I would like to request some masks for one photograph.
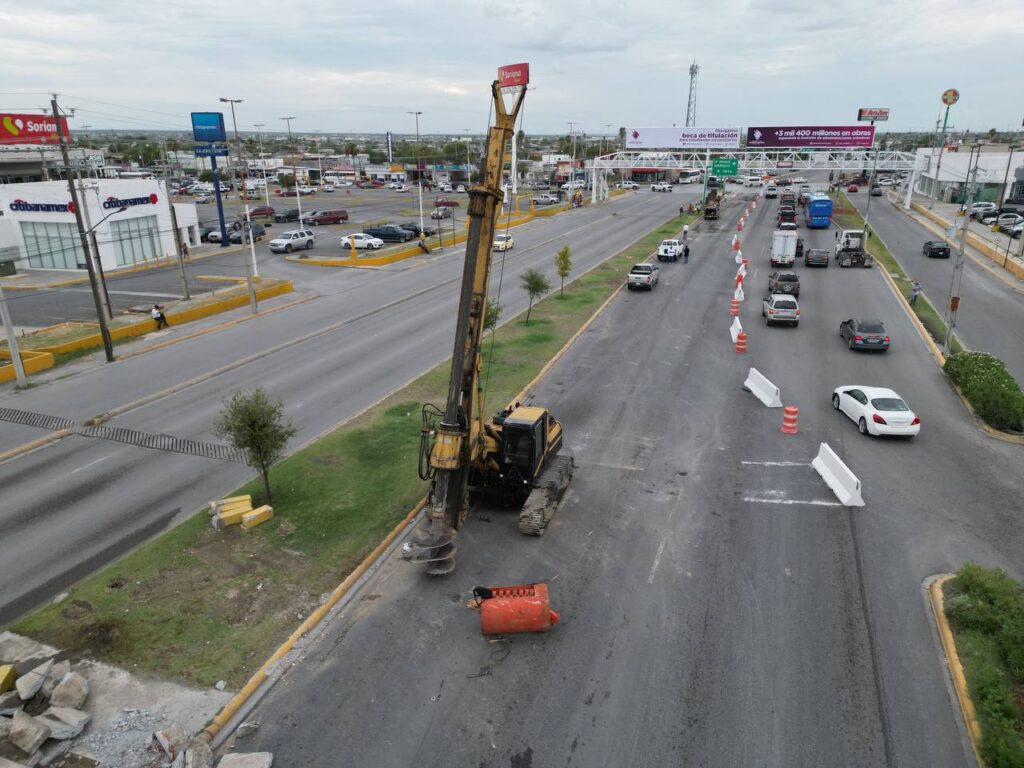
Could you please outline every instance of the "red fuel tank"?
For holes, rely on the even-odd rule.
[[[482,634],[486,636],[495,635],[548,631],[559,619],[559,614],[550,608],[548,588],[546,584],[526,585],[490,588],[491,597],[482,600],[479,608]]]

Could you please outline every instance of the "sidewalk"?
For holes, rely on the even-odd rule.
[[[971,256],[989,266],[994,265],[1005,270],[1011,279],[1024,280],[1024,261],[1021,257],[1024,240],[1013,239],[978,222],[971,220],[968,225],[967,251]],[[937,203],[924,196],[916,195],[912,197],[910,210],[903,209],[902,194],[898,199],[888,198],[891,202],[906,214],[939,236],[954,248],[958,248],[964,219],[957,215],[960,208],[959,204]],[[956,234],[951,238],[948,233],[951,226],[956,228]]]

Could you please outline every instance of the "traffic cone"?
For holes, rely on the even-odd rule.
[[[757,204],[757,200],[755,197],[755,199],[752,203],[752,209],[756,210]]]
[[[747,335],[744,331],[740,331],[735,342],[735,353],[747,353]]]
[[[735,280],[737,287],[741,286],[744,278],[744,275],[740,273],[737,273]]]
[[[741,232],[743,229],[743,219],[741,218],[737,224],[737,232]]]
[[[737,264],[741,264],[743,262],[744,258],[742,252],[743,251],[736,251],[735,253],[735,257],[734,259]]]
[[[732,249],[737,252],[740,248],[740,238],[733,234],[732,239]]]
[[[740,304],[739,299],[735,298],[730,301],[730,316],[738,316],[740,313]]]
[[[783,422],[781,428],[781,432],[787,434],[798,434],[798,408],[795,406],[785,406]]]
[[[747,258],[748,257],[743,256],[741,262],[742,260],[742,265],[745,269],[748,266],[749,262]]]

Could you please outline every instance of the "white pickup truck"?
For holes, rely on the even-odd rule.
[[[634,265],[627,277],[627,290],[641,289],[652,290],[658,284],[659,276],[659,269],[656,265],[645,263]]]
[[[657,192],[672,192],[672,185],[667,182],[659,182],[651,184],[651,190]]]
[[[669,261],[676,262],[682,251],[682,245],[679,240],[673,239],[666,239],[661,242],[657,254],[658,261]]]

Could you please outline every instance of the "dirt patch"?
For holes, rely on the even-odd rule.
[[[278,526],[276,530],[276,535],[283,537],[288,537],[296,532],[297,528],[295,524],[289,520],[283,520]]]
[[[92,616],[94,612],[93,607],[89,602],[83,600],[75,599],[62,609],[61,614],[63,618],[73,621],[84,619]]]

